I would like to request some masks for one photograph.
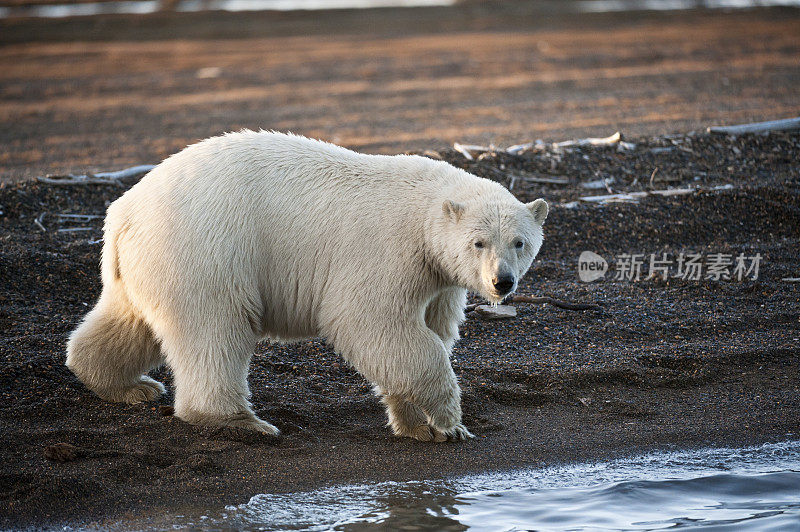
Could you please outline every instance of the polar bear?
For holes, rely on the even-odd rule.
[[[364,155],[327,143],[293,135],[246,131],[206,139],[166,159],[108,208],[102,253],[102,292],[98,302],[68,339],[66,364],[84,384],[103,399],[131,403],[156,399],[165,388],[145,373],[166,361],[175,375],[175,415],[189,423],[241,427],[277,436],[279,429],[255,415],[249,402],[248,367],[256,343],[265,338],[283,342],[321,336],[371,383],[384,404],[394,434],[426,441],[458,440],[473,437],[461,421],[460,388],[448,358],[462,322],[468,289],[495,303],[513,291],[541,248],[548,207],[542,198],[525,205],[497,183],[472,175],[443,162],[417,156]]]

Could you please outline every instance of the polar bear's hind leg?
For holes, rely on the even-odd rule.
[[[197,425],[235,427],[273,435],[281,434],[277,427],[257,417],[251,408],[249,400],[250,393],[247,381],[250,359],[258,339],[246,324],[228,323],[204,324],[192,332],[173,328],[162,340],[167,362],[173,371],[175,386],[175,415],[186,422]],[[191,320],[186,323],[199,323]]]
[[[154,400],[166,391],[162,384],[145,375],[149,370],[163,362],[159,345],[150,328],[131,305],[119,283],[105,287],[97,304],[71,336],[68,343],[66,364],[85,385],[103,399],[116,402],[135,403]]]

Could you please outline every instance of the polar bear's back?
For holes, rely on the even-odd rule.
[[[192,312],[188,309],[168,308],[170,301],[185,301],[201,295],[207,305],[246,304],[249,319],[258,318],[268,336],[296,338],[325,333],[326,311],[359,293],[394,290],[407,281],[404,276],[417,275],[425,221],[429,214],[429,197],[448,180],[472,177],[445,164],[418,157],[362,155],[334,145],[295,136],[264,132],[242,132],[204,140],[167,159],[109,208],[105,238],[116,243],[119,274],[141,306],[154,313]],[[207,294],[208,285],[218,288]]]

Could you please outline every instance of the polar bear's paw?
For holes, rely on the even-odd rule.
[[[462,441],[474,438],[474,435],[462,424],[460,423],[445,431],[434,428],[433,430],[435,435],[434,441],[438,442],[451,441]]]
[[[406,436],[424,442],[435,441],[436,436],[435,431],[432,427],[426,424],[422,424],[408,430],[396,435],[401,436]]]
[[[165,393],[165,388],[161,383],[143,374],[134,385],[116,390],[99,392],[98,395],[109,401],[120,402],[131,404],[153,401]]]
[[[280,435],[280,430],[273,425],[251,414],[241,416],[223,420],[220,425],[248,430],[257,432],[271,436],[276,436]]]
[[[460,441],[469,439],[475,437],[463,424],[459,424],[446,431],[443,431],[429,425],[425,424],[411,429],[404,435],[410,437],[419,441],[428,442],[432,441],[438,443],[449,441]]]

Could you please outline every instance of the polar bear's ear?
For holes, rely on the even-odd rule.
[[[443,202],[442,209],[445,215],[453,222],[458,222],[461,218],[465,210],[464,205],[451,200],[447,200]]]
[[[548,214],[549,210],[548,205],[544,199],[540,198],[536,200],[527,204],[526,205],[534,217],[535,221],[540,224],[543,224]]]

